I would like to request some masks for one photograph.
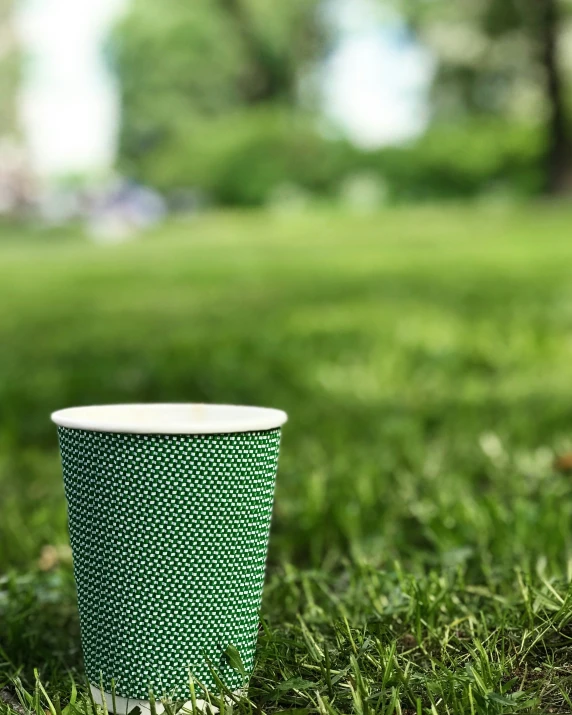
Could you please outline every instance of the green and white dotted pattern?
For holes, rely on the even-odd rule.
[[[98,432],[58,427],[61,448],[86,672],[91,683],[110,692],[114,681],[117,696],[146,699],[151,692],[189,699],[189,672],[216,693],[217,689],[207,663],[207,658],[231,691],[243,686],[243,677],[228,664],[225,650],[231,644],[238,649],[247,672],[251,672],[256,642],[281,430],[204,435],[152,435]]]

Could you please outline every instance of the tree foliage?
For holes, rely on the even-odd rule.
[[[116,29],[111,47],[121,89],[122,109],[121,155],[127,167],[135,167],[143,153],[192,130],[194,123],[216,117],[235,108],[270,102],[296,104],[300,79],[306,68],[323,49],[318,12],[318,0],[290,0],[286,3],[273,3],[268,0],[166,0],[159,4],[149,0],[134,0],[127,15]]]
[[[431,97],[433,124],[427,139],[396,151],[381,151],[368,158],[338,142],[327,142],[303,110],[301,88],[327,53],[334,30],[328,23],[327,0],[291,0],[279,4],[266,0],[166,0],[160,6],[150,0],[134,0],[116,31],[111,46],[122,98],[121,168],[132,176],[167,191],[179,187],[198,187],[216,200],[228,203],[262,203],[279,184],[294,184],[307,191],[331,195],[345,177],[373,163],[382,180],[398,188],[388,194],[419,196],[441,194],[474,195],[499,182],[513,181],[516,192],[541,187],[547,192],[563,192],[572,182],[572,157],[567,106],[567,70],[559,45],[569,23],[571,0],[376,0],[385,7],[393,5],[423,43],[434,51],[436,68]],[[449,165],[447,136],[453,129],[465,148],[454,157],[455,167]],[[523,135],[535,137],[519,160],[513,149]],[[487,159],[488,173],[472,159],[472,145]],[[443,151],[435,153],[435,136]],[[431,191],[427,189],[429,175],[433,177]],[[485,134],[490,144],[481,147]]]
[[[15,0],[0,0],[0,131],[0,136],[15,136],[18,132],[18,120],[17,97],[21,71],[21,54],[13,24]]]
[[[566,66],[561,47],[561,41],[568,27],[572,4],[569,0],[464,0],[453,3],[442,0],[396,0],[421,39],[433,49],[437,58],[437,69],[433,86],[433,108],[436,122],[465,116],[490,115],[543,124],[546,136],[545,159],[546,189],[552,192],[567,190],[572,184],[572,152],[567,101],[570,90],[568,76],[572,68]]]

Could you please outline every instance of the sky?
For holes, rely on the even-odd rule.
[[[25,134],[32,162],[39,173],[46,175],[107,171],[112,164],[115,155],[119,111],[116,85],[105,64],[102,52],[106,36],[114,21],[126,7],[128,0],[25,0],[19,13],[17,25],[27,58],[25,81],[21,96],[21,111]],[[379,17],[371,0],[331,0],[330,15],[339,33],[339,42],[322,72],[323,113],[352,140],[365,148],[406,140],[422,131],[427,121],[426,93],[433,69],[430,56],[410,40],[395,17]]]
[[[324,74],[324,111],[330,119],[337,123],[354,142],[364,147],[374,147],[406,140],[422,132],[428,121],[428,106],[427,95],[434,69],[434,63],[429,53],[413,41],[398,18],[383,8],[379,0],[331,0],[330,13],[339,35],[338,46],[326,66]]]
[[[32,161],[40,173],[51,174],[104,170],[112,163],[115,151],[116,131],[119,117],[116,87],[102,57],[103,44],[111,24],[124,5],[124,0],[26,0],[22,5],[17,25],[26,56],[25,79],[21,99],[21,115]]]

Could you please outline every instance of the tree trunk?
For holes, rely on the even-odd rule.
[[[228,15],[234,23],[246,49],[249,62],[247,70],[242,83],[241,91],[245,101],[249,104],[254,104],[278,100],[284,98],[291,99],[293,91],[294,78],[285,59],[274,56],[263,40],[252,27],[246,9],[240,0],[219,0],[220,6]]]
[[[549,113],[547,128],[547,145],[545,157],[546,182],[545,189],[547,194],[560,194],[572,191],[572,149],[568,132],[564,91],[564,84],[558,61],[558,49],[559,17],[558,0],[534,0],[537,6],[539,59],[544,71],[545,90]]]

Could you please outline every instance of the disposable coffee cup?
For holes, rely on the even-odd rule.
[[[161,697],[190,701],[191,680],[198,699],[204,698],[203,687],[216,696],[223,690],[243,692],[253,668],[279,449],[281,427],[288,417],[281,410],[242,406],[186,404],[135,404],[68,408],[51,414],[58,429],[78,600],[85,669],[95,700],[116,712],[130,712],[135,706],[148,710],[151,692],[159,713]]]

